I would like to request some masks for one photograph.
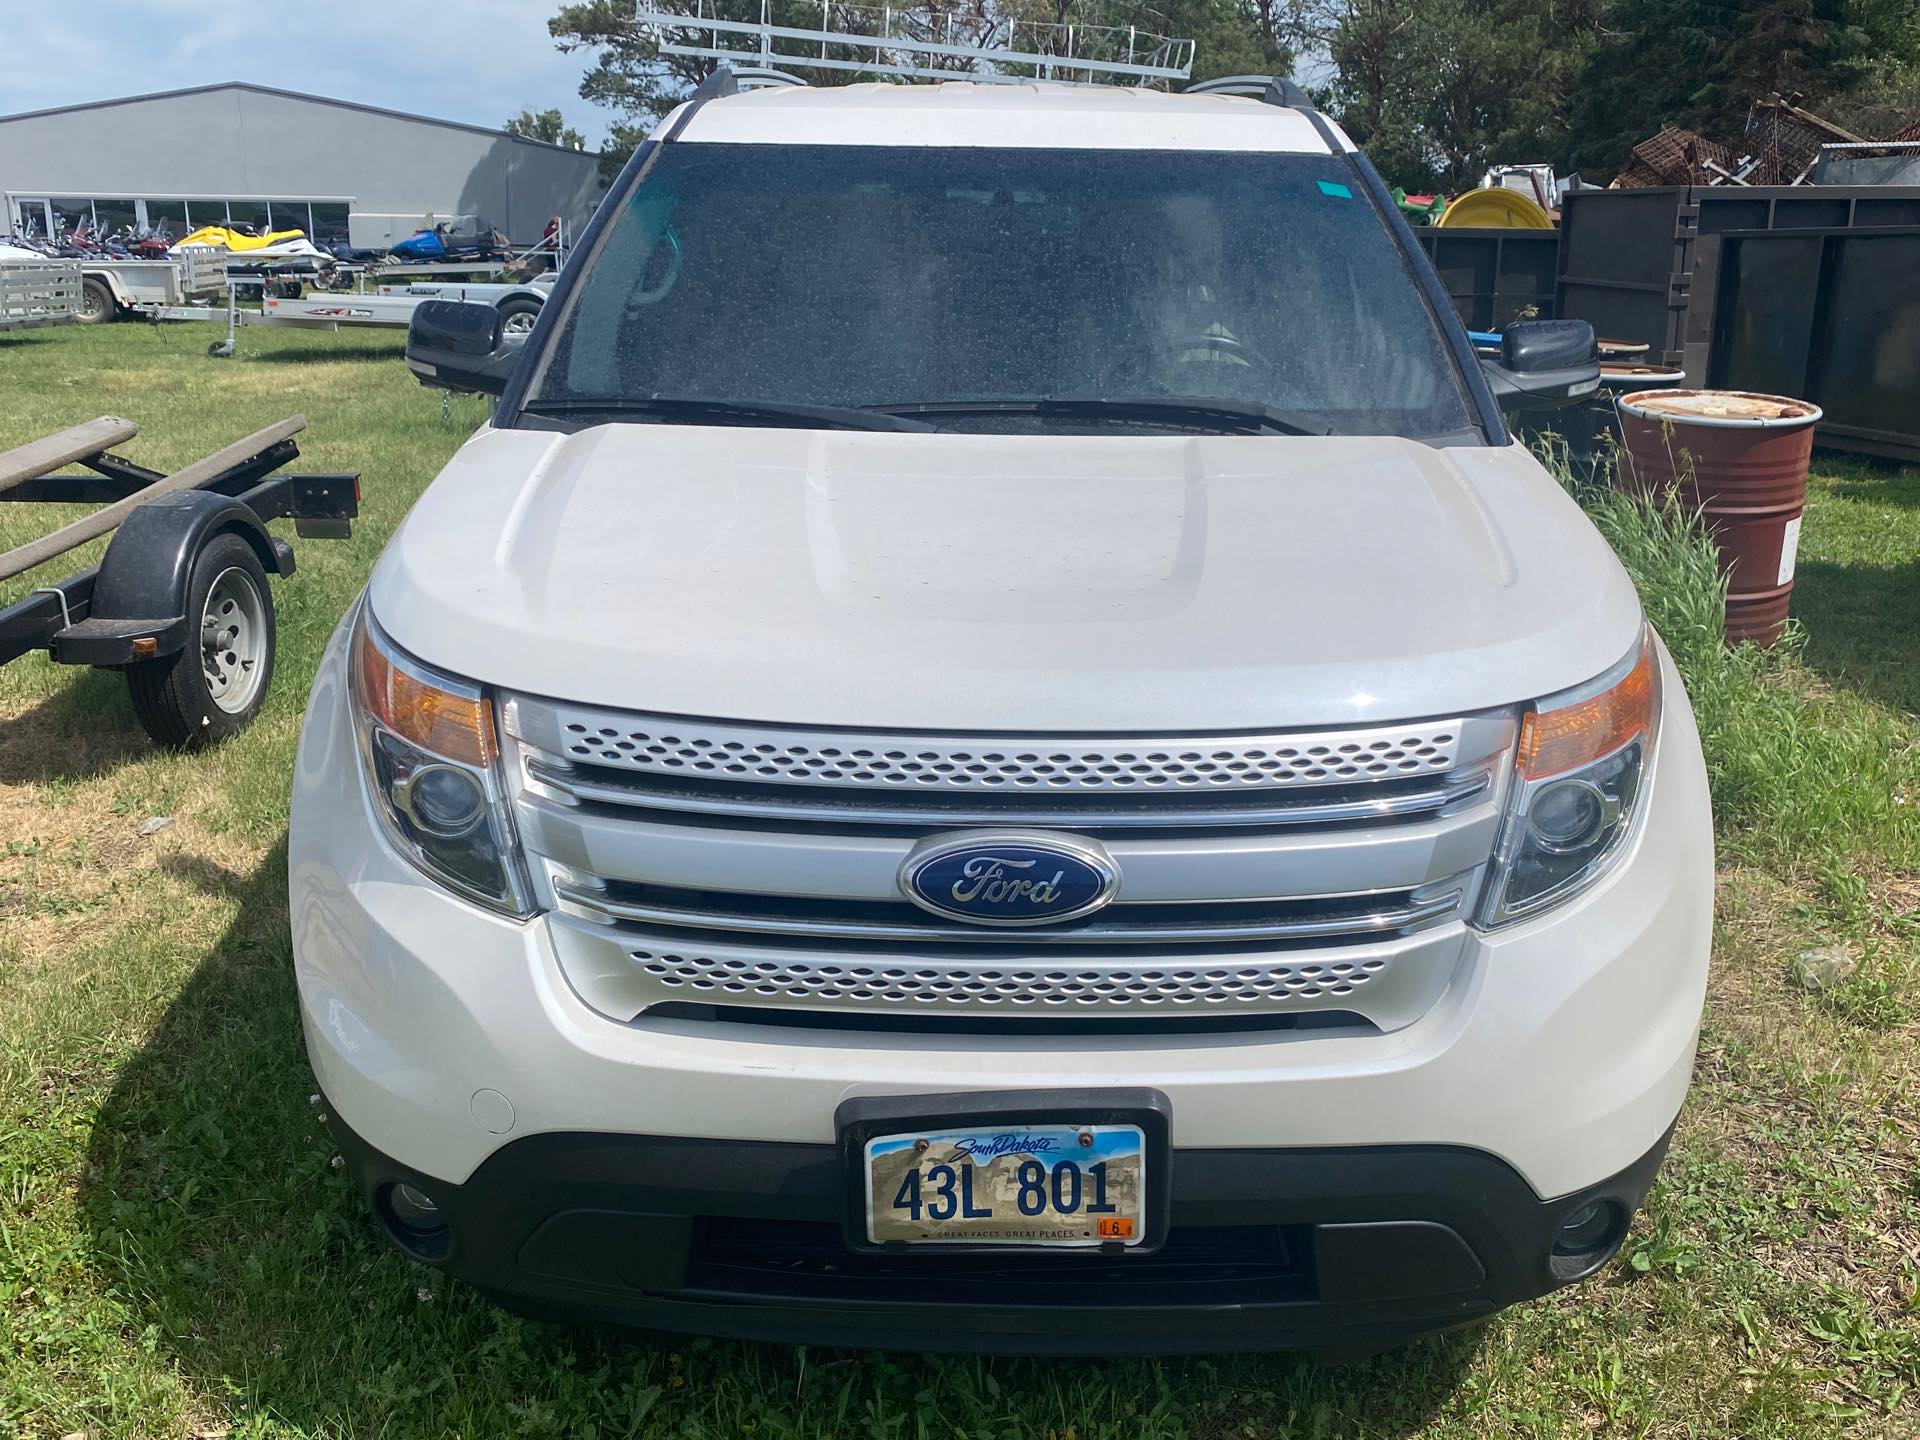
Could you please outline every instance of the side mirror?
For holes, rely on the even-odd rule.
[[[501,314],[492,304],[426,299],[415,308],[409,323],[405,361],[422,385],[460,392],[500,395],[519,357],[522,336],[505,337]]]
[[[1502,332],[1500,358],[1481,361],[1489,385],[1503,410],[1523,410],[1560,407],[1589,395],[1598,389],[1600,375],[1595,337],[1591,324],[1583,320],[1514,321]]]

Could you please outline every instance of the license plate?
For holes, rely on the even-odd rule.
[[[1147,1238],[1147,1145],[1143,1128],[1129,1124],[1024,1124],[924,1130],[871,1136],[864,1144],[867,1238],[870,1243],[963,1244],[1060,1248],[1141,1245]]]

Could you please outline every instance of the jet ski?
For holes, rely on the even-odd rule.
[[[235,254],[266,250],[295,241],[305,239],[305,232],[297,228],[254,235],[228,226],[209,225],[196,229],[175,244],[174,250],[190,246],[212,246],[226,249]]]
[[[227,249],[229,271],[269,271],[286,270],[310,273],[334,263],[332,256],[315,245],[298,229],[251,235],[225,227],[209,226],[196,230],[174,245],[168,253],[177,254],[187,246],[212,246]]]

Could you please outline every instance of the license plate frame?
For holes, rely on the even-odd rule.
[[[1108,1257],[1151,1254],[1164,1243],[1169,1221],[1170,1179],[1169,1153],[1170,1103],[1161,1091],[1141,1088],[1031,1091],[964,1092],[943,1094],[856,1097],[843,1102],[836,1113],[846,1201],[844,1228],[848,1248],[865,1253],[951,1255],[999,1254]],[[1137,1127],[1141,1136],[1141,1237],[1132,1241],[1114,1240],[1097,1243],[1025,1242],[953,1237],[875,1240],[869,1230],[872,1178],[868,1160],[869,1142],[917,1131],[943,1132],[1010,1127],[1055,1127],[1062,1126]]]

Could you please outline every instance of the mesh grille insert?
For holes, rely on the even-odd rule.
[[[631,951],[636,966],[667,989],[706,997],[751,996],[778,1001],[864,1001],[895,1005],[1049,1007],[1099,1006],[1103,1009],[1235,1005],[1349,996],[1393,963],[1385,957],[1215,967],[1147,966],[1130,968],[891,965],[712,957],[654,950]]]
[[[1272,788],[1324,785],[1443,773],[1455,766],[1461,722],[1283,736],[1126,741],[963,739],[923,736],[846,735],[713,725],[691,727],[668,720],[566,709],[556,715],[562,754],[572,761],[670,775],[747,782],[885,788],[1097,793]]]

